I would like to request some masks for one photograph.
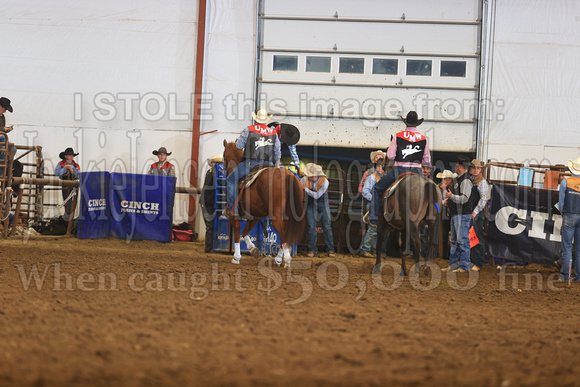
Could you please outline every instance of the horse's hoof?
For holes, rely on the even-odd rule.
[[[232,258],[231,263],[234,264],[238,265],[240,264],[240,260],[236,260],[235,258]]]
[[[284,263],[284,267],[285,269],[290,268],[290,261],[285,261]]]
[[[254,245],[254,247],[250,249],[250,252],[253,257],[257,259],[260,258],[261,254],[260,250],[256,247]]]
[[[279,267],[281,266],[282,262],[282,260],[275,260],[276,265]]]

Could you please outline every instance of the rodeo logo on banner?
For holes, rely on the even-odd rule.
[[[508,185],[494,184],[491,197],[491,208],[488,226],[488,250],[493,257],[521,261],[552,265],[555,260],[559,259],[561,252],[561,234],[562,218],[560,213],[554,206],[558,201],[558,191],[539,189],[531,189],[527,187]]]

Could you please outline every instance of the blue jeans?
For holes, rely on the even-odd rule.
[[[470,270],[470,249],[469,234],[471,214],[458,214],[456,215],[452,215],[450,220],[451,236],[450,241],[452,246],[450,250],[449,265],[452,269],[460,268],[466,270]]]
[[[307,208],[308,251],[316,254],[318,251],[316,244],[317,240],[317,232],[316,228],[317,220],[317,215],[320,215],[320,219],[324,235],[325,242],[327,246],[328,252],[334,252],[334,246],[329,205],[327,200],[322,206],[314,202],[315,201],[309,202]]]
[[[257,160],[247,159],[236,166],[232,172],[226,177],[226,189],[228,209],[231,211],[234,205],[236,199],[238,195],[238,181],[249,173],[253,167],[262,164],[268,164],[273,165],[272,163],[264,160]],[[236,207],[235,213],[238,214],[238,208]]]
[[[365,235],[364,242],[361,248],[360,253],[361,254],[363,254],[371,252],[376,247],[377,233],[377,228],[375,227],[368,227]]]
[[[563,280],[567,281],[571,275],[569,271],[569,266],[571,265],[572,257],[572,250],[573,242],[575,242],[575,254],[576,258],[574,268],[576,275],[576,281],[580,281],[580,272],[579,274],[580,267],[578,257],[580,257],[580,214],[566,213],[563,214],[562,233],[562,238],[563,260],[561,270],[560,272]]]
[[[372,192],[372,199],[370,205],[369,222],[374,225],[377,225],[380,208],[382,196],[388,187],[395,182],[399,175],[406,172],[413,172],[421,175],[421,168],[415,167],[406,167],[396,166],[383,176],[374,186]]]

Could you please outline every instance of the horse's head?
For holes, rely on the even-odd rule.
[[[235,142],[227,142],[225,139],[223,143],[224,145],[224,149],[223,158],[224,166],[226,169],[226,174],[229,175],[232,170],[241,162],[243,151],[237,148]]]

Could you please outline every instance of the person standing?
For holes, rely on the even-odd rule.
[[[481,269],[484,263],[485,251],[484,227],[485,213],[485,209],[489,200],[489,185],[483,176],[482,171],[485,165],[481,160],[473,159],[469,166],[469,172],[473,181],[472,196],[473,210],[471,216],[471,224],[474,228],[475,233],[479,241],[479,243],[472,248],[472,265],[471,270],[477,271]]]
[[[11,101],[5,97],[0,97],[0,131],[7,133],[11,132],[14,128],[13,125],[7,126],[6,123],[6,118],[4,114],[6,111],[13,112],[13,109],[11,105]],[[5,135],[1,133],[0,138],[0,149],[5,149],[8,144],[5,144],[7,140]],[[5,152],[0,152],[0,164],[4,164]],[[3,166],[0,170],[0,174],[4,175],[4,169]],[[16,149],[14,149],[14,153],[16,153]]]
[[[206,228],[205,237],[205,252],[208,253],[213,251],[213,234],[215,214],[216,213],[215,204],[215,174],[214,172],[217,164],[223,162],[223,156],[215,154],[208,161],[209,169],[206,173],[203,186],[199,200],[201,210],[203,215]]]
[[[364,172],[360,182],[359,185],[358,190],[360,194],[362,194],[364,199],[363,191],[365,182],[368,176],[375,172],[375,166],[378,160],[380,159],[384,159],[386,155],[386,153],[381,150],[376,150],[378,151],[372,151],[370,154],[371,166]],[[371,195],[372,197],[372,192]],[[371,199],[366,199],[369,200]]]
[[[450,252],[450,246],[449,242],[450,238],[450,217],[448,203],[447,201],[444,201],[444,205],[440,213],[441,215],[442,244],[442,259],[449,260]],[[447,191],[451,185],[453,180],[457,177],[457,174],[452,172],[449,170],[445,170],[437,174],[436,177],[441,180],[439,187],[442,193],[442,197],[444,197]]]
[[[8,98],[4,97],[0,97],[0,130],[9,133],[12,129],[13,131],[13,127],[12,125],[8,126],[6,124],[6,118],[4,114],[7,111],[12,113],[13,109],[11,105],[11,101]],[[6,140],[0,140],[3,142]]]
[[[580,266],[578,257],[580,257],[580,157],[573,161],[569,159],[568,168],[573,175],[563,180],[560,184],[559,200],[562,217],[562,240],[563,260],[560,272],[562,281],[571,281],[572,277],[571,269],[572,265],[572,251],[574,243],[575,245],[575,253],[576,259],[574,264],[575,276],[575,282],[580,281]]]
[[[383,166],[384,158],[379,158],[373,167],[374,172],[369,175],[366,179],[364,183],[364,187],[362,192],[363,196],[369,203],[372,199],[372,190],[374,186],[382,177],[384,173]],[[370,252],[376,247],[377,231],[377,227],[368,227],[365,236],[363,245],[361,248],[360,255],[365,258],[370,258],[374,255]]]
[[[330,214],[330,209],[328,199],[328,192],[329,182],[326,178],[321,166],[309,162],[305,167],[305,176],[301,179],[301,183],[307,198],[307,205],[306,209],[307,221],[308,245],[308,257],[313,257],[318,253],[317,244],[317,232],[316,230],[317,218],[320,218],[321,223],[329,257],[335,257],[334,245]]]
[[[167,152],[167,149],[165,147],[161,147],[157,150],[154,150],[152,153],[158,157],[158,162],[152,164],[149,170],[148,174],[152,175],[169,176],[175,177],[175,166],[167,161],[167,157],[173,153],[171,152]]]
[[[387,151],[387,158],[395,161],[395,165],[393,169],[388,171],[380,181],[374,186],[369,217],[370,227],[376,227],[380,210],[382,195],[391,184],[395,182],[399,175],[405,172],[413,172],[417,174],[421,174],[421,165],[432,162],[427,138],[419,132],[416,127],[422,124],[423,119],[418,119],[418,114],[414,111],[410,111],[405,118],[400,117],[406,125],[406,129],[396,134],[393,138]]]
[[[444,271],[463,272],[470,271],[470,251],[469,232],[472,209],[472,204],[471,197],[473,184],[468,171],[469,161],[461,159],[455,165],[455,169],[458,176],[453,182],[450,188],[446,191],[445,198],[450,210],[451,246],[449,261],[449,265]]]
[[[62,180],[78,180],[78,175],[80,170],[80,166],[74,161],[74,157],[75,157],[80,153],[75,153],[73,148],[68,147],[70,148],[66,148],[64,152],[60,152],[59,156],[61,160],[57,165],[55,169],[55,176],[59,177]],[[67,217],[71,209],[72,205],[72,200],[70,200],[69,196],[72,191],[72,188],[62,188],[62,196],[65,203],[65,218]]]
[[[274,165],[279,168],[281,156],[281,147],[280,140],[275,127],[269,127],[266,125],[272,118],[265,109],[260,109],[257,113],[251,112],[256,124],[247,127],[243,129],[235,144],[238,149],[244,149],[242,160],[232,171],[226,178],[227,202],[227,207],[223,214],[229,217],[238,217],[238,206],[234,207],[235,202],[238,194],[238,181],[249,173],[253,167],[263,164]]]

